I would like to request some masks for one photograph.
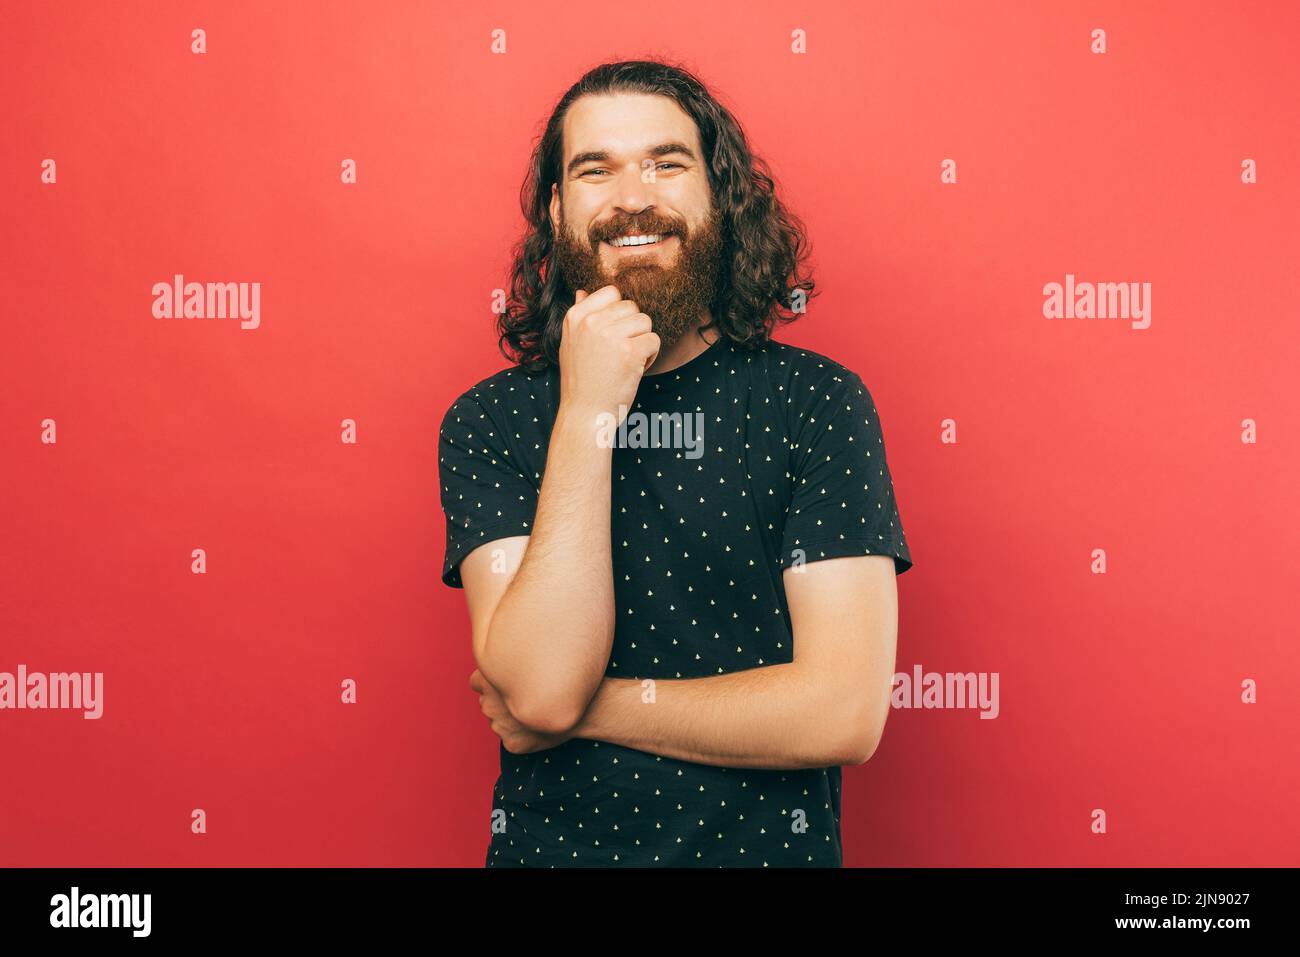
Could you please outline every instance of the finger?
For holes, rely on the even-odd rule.
[[[575,305],[582,302],[588,295],[585,290],[579,289],[576,292]]]
[[[566,325],[575,320],[585,317],[606,307],[618,303],[621,298],[616,288],[612,285],[608,285],[588,295],[583,291],[582,297],[576,299],[574,306],[570,307],[565,318]]]
[[[642,312],[631,312],[621,315],[610,323],[611,329],[615,329],[626,337],[631,338],[648,333],[653,331],[653,323],[649,316]],[[613,307],[605,312],[611,312],[621,307],[622,303],[619,307]],[[629,304],[634,308],[634,304]]]
[[[620,291],[611,283],[584,297],[583,301],[587,307],[585,311],[594,311],[619,302],[622,298]]]
[[[630,300],[620,300],[599,310],[597,314],[591,316],[592,321],[601,325],[608,324],[615,325],[617,320],[629,319],[640,314],[640,310],[637,304]]]
[[[652,332],[648,332],[641,335],[634,336],[631,341],[636,346],[645,350],[645,363],[643,367],[643,372],[649,368],[657,358],[660,350],[661,341],[658,335]]]

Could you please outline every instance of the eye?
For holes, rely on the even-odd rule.
[[[670,161],[665,161],[658,164],[657,168],[669,167],[672,168],[683,168],[681,165]],[[581,177],[597,173],[604,173],[605,170],[598,168],[593,168],[584,171],[578,175]]]

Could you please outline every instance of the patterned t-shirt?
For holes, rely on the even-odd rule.
[[[794,647],[781,571],[795,564],[866,553],[892,555],[897,575],[911,567],[874,402],[859,376],[824,355],[773,341],[751,351],[723,336],[681,367],[643,378],[622,428],[605,435],[612,447],[611,548],[616,625],[607,677],[687,680],[793,661]],[[693,763],[604,742],[574,737],[558,747],[516,756],[501,746],[486,866],[841,866],[841,768],[755,769]],[[470,551],[499,538],[530,534],[559,400],[559,370],[553,366],[535,376],[511,366],[462,393],[443,417],[439,447],[441,499],[447,521],[443,583],[462,588],[458,565]]]

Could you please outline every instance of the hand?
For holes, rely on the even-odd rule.
[[[621,423],[620,407],[631,405],[642,376],[658,356],[660,342],[649,316],[639,311],[635,302],[622,298],[616,286],[608,285],[589,295],[583,290],[577,290],[574,304],[564,316],[559,354],[561,377],[561,405],[580,410],[583,416],[607,412],[616,415]]]
[[[570,739],[574,734],[552,735],[539,733],[520,724],[509,711],[497,689],[486,680],[477,668],[470,677],[470,688],[479,693],[480,708],[489,722],[492,730],[501,740],[507,751],[513,754],[524,754],[555,747]]]

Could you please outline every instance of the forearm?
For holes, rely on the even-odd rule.
[[[854,739],[850,720],[843,716],[855,710],[844,695],[858,693],[813,681],[793,662],[695,679],[641,681],[634,679],[605,678],[572,736],[609,742],[685,761],[719,766],[782,769],[833,766],[852,762],[846,742]]]
[[[561,406],[552,432],[532,532],[522,561],[493,614],[479,665],[484,675],[500,692],[512,712],[523,722],[539,728],[555,727],[580,715],[603,676],[610,654],[614,628],[613,582],[610,549],[610,493],[612,449],[597,446],[594,416]]]

